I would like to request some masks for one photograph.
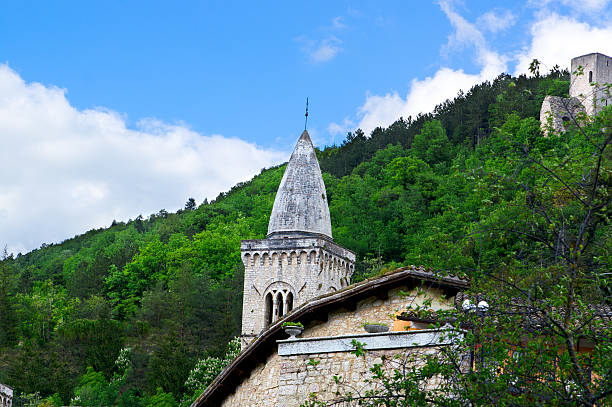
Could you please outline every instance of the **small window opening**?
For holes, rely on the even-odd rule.
[[[293,309],[293,295],[291,292],[287,294],[287,304],[286,309],[287,307],[287,313],[291,312]]]
[[[562,117],[563,126],[565,127],[569,126],[570,122],[571,121],[569,117],[565,116]]]
[[[273,301],[272,294],[268,293],[265,298],[265,316],[266,326],[271,324],[272,323],[273,311]]]
[[[279,292],[277,295],[277,319],[283,316],[284,315],[283,304],[283,298],[281,293]]]
[[[593,72],[591,71],[589,71],[589,83],[593,82]]]

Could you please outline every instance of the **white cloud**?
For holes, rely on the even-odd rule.
[[[341,47],[342,41],[335,37],[332,36],[323,40],[311,51],[310,56],[312,60],[316,63],[329,61],[335,57],[338,52],[342,49]]]
[[[513,13],[508,10],[497,12],[491,11],[486,13],[479,17],[477,21],[477,25],[485,30],[489,31],[493,33],[503,31],[513,26],[516,22],[516,17]]]
[[[543,70],[548,70],[554,66],[569,67],[571,58],[593,52],[600,52],[612,56],[612,24],[608,19],[600,26],[577,20],[576,16],[569,17],[549,12],[545,6],[555,2],[549,1],[540,5],[530,29],[528,46],[507,55],[502,55],[491,49],[481,29],[491,32],[508,28],[517,20],[511,12],[491,12],[483,14],[475,25],[455,11],[452,0],[440,0],[438,4],[447,17],[454,29],[441,50],[442,54],[456,53],[468,49],[473,50],[476,64],[481,68],[478,73],[467,73],[460,69],[441,67],[433,76],[422,79],[413,79],[408,92],[404,97],[394,90],[384,95],[367,94],[365,103],[358,109],[358,125],[367,135],[377,126],[387,126],[400,117],[413,116],[431,111],[436,105],[456,96],[459,90],[466,91],[474,85],[486,80],[492,80],[501,73],[507,71],[507,64],[511,61],[516,63],[515,74],[527,73],[530,62],[535,58],[541,61]],[[589,0],[584,4],[583,11],[601,10],[608,5],[611,1]],[[329,131],[338,129],[333,125]],[[583,4],[577,1],[570,4]]]
[[[610,4],[611,0],[530,0],[529,2],[532,6],[540,8],[547,8],[552,5],[559,4],[569,7],[575,12],[582,13],[591,13],[598,12],[603,10]]]
[[[481,69],[479,73],[471,74],[465,72],[461,69],[456,70],[446,67],[442,67],[432,76],[421,80],[413,79],[408,93],[404,99],[396,92],[387,93],[383,96],[368,94],[365,102],[359,109],[358,114],[360,118],[358,125],[368,136],[376,126],[388,126],[400,117],[415,116],[419,113],[425,113],[431,111],[438,104],[455,97],[460,90],[467,91],[473,86],[485,80],[490,80],[506,70],[507,58],[489,49],[483,35],[478,29],[455,11],[449,1],[440,1],[439,5],[455,29],[448,39],[448,43],[443,48],[443,52],[455,52],[465,47],[473,47],[476,52],[476,62],[480,65]]]
[[[581,22],[576,19],[552,13],[538,19],[531,27],[531,40],[529,46],[517,55],[518,62],[514,74],[528,73],[529,63],[534,59],[538,59],[543,65],[544,70],[548,70],[557,64],[563,68],[569,68],[571,58],[593,52],[599,52],[612,56],[612,24],[602,27],[596,27],[585,22]]]
[[[263,149],[239,139],[217,135],[203,136],[183,126],[166,124],[155,120],[145,120],[135,129],[127,128],[124,119],[116,112],[101,109],[80,111],[70,105],[62,89],[26,82],[6,65],[0,65],[0,221],[0,245],[7,244],[12,252],[23,252],[37,247],[44,242],[56,242],[93,228],[107,226],[115,219],[122,220],[156,212],[161,209],[177,210],[190,196],[201,202],[205,197],[213,198],[239,181],[247,180],[262,168],[283,161],[289,154]]]
[[[452,2],[448,0],[439,0],[439,5],[451,23],[455,30],[449,37],[446,49],[455,51],[462,48],[467,45],[472,45],[478,48],[484,47],[485,42],[484,37],[478,29],[455,11],[452,7]]]
[[[342,41],[334,36],[330,36],[320,41],[315,41],[300,35],[296,40],[302,44],[302,51],[307,54],[312,63],[319,63],[326,62],[334,58],[342,49],[341,47]]]
[[[319,28],[329,34],[324,39],[314,40],[303,35],[295,39],[302,44],[302,50],[309,58],[312,63],[320,63],[329,61],[335,57],[338,53],[342,51],[342,40],[329,32],[337,32],[347,27],[342,16],[338,16],[333,18],[329,26]]]
[[[354,122],[348,118],[345,118],[342,123],[343,124],[340,124],[333,122],[328,125],[328,132],[333,136],[341,135],[346,133],[351,130],[354,126]]]
[[[344,19],[342,16],[338,16],[332,19],[331,29],[343,29],[347,27],[345,23],[344,24]]]
[[[329,124],[327,128],[327,132],[330,136],[328,143],[334,145],[338,139],[342,140],[347,133],[355,129],[355,123],[351,119],[347,117],[340,123],[333,122]]]

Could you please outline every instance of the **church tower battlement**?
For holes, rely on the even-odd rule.
[[[313,145],[306,129],[300,137],[288,163],[277,193],[270,218],[267,237],[261,240],[245,240],[241,242],[241,253],[245,269],[242,326],[242,347],[246,345],[269,325],[296,307],[320,295],[349,286],[351,276],[354,270],[355,254],[333,242],[330,216],[325,187]]]

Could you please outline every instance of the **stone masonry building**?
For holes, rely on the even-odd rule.
[[[336,392],[348,389],[363,394],[378,384],[366,382],[371,376],[370,369],[376,364],[387,363],[383,366],[390,370],[395,366],[389,364],[402,358],[414,358],[421,361],[442,347],[452,345],[444,328],[430,330],[427,323],[415,317],[401,318],[408,305],[424,307],[426,298],[432,301],[427,306],[433,310],[456,308],[462,298],[460,294],[470,283],[456,276],[446,275],[415,267],[407,267],[315,298],[296,308],[272,324],[252,341],[221,373],[195,401],[191,407],[297,407],[308,399],[311,393],[316,393],[319,401],[327,402],[336,400]],[[300,322],[306,327],[300,337],[288,339],[282,328],[283,322]],[[389,324],[390,332],[366,333],[363,327],[365,321]],[[353,340],[362,343],[367,351],[362,358],[354,354]]]
[[[296,307],[318,296],[346,287],[354,270],[355,254],[333,242],[330,217],[326,191],[314,147],[307,131],[303,131],[288,163],[277,193],[270,218],[267,237],[262,240],[244,240],[241,244],[242,257],[245,267],[242,331],[242,347],[246,345],[271,324]]]
[[[469,286],[469,282],[458,277],[410,266],[350,286],[350,279],[354,269],[355,254],[333,242],[327,196],[313,145],[308,134],[304,130],[287,165],[275,199],[266,239],[242,241],[241,248],[245,271],[242,330],[242,351],[193,403],[192,407],[219,406],[230,407],[296,407],[306,401],[311,393],[316,393],[321,401],[334,400],[339,386],[368,390],[367,379],[373,366],[384,361],[396,361],[391,356],[400,354],[417,360],[450,344],[444,329],[430,329],[428,323],[415,317],[403,317],[408,306],[426,306],[431,310],[449,309],[457,306],[458,294]],[[282,326],[284,322],[301,322],[305,328],[300,337],[287,338]],[[363,326],[365,322],[382,324],[391,328],[388,332],[366,333]],[[353,355],[355,341],[362,343],[367,352],[363,358]]]
[[[569,98],[554,96],[546,96],[542,104],[540,115],[540,119],[543,132],[547,134],[551,129],[556,132],[563,132],[567,126],[574,124],[580,119],[580,114],[593,115],[599,113],[602,108],[612,103],[608,86],[612,81],[612,58],[600,53],[592,53],[571,59],[571,73],[569,93]]]

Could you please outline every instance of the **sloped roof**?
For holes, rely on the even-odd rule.
[[[307,131],[305,129],[296,145],[288,163],[276,195],[268,227],[268,237],[289,232],[296,232],[320,234],[332,238],[331,223],[326,191],[313,144]]]
[[[306,323],[325,319],[329,311],[339,307],[355,308],[358,301],[376,295],[385,297],[389,289],[408,282],[429,282],[434,285],[458,291],[467,289],[470,284],[468,280],[455,275],[449,275],[420,267],[410,266],[401,268],[378,277],[372,278],[349,286],[339,291],[317,297],[295,309],[273,324],[263,332],[227,366],[196,400],[191,407],[218,406],[226,396],[234,392],[237,386],[250,375],[251,370],[260,363],[264,362],[276,349],[276,340],[287,338],[281,327],[283,322],[298,322]]]

